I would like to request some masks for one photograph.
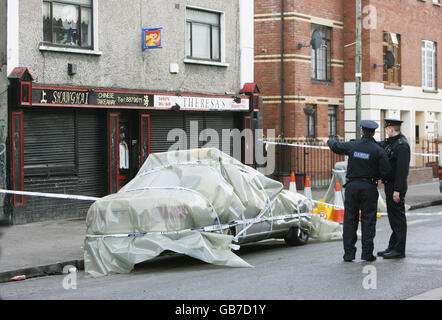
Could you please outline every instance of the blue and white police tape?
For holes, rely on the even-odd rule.
[[[277,145],[287,146],[298,147],[313,149],[330,150],[329,147],[323,146],[301,145],[303,144],[294,144],[278,142],[263,141],[264,144]],[[411,153],[411,155],[417,156],[432,157],[439,157],[439,155],[437,154],[416,153]]]
[[[21,195],[54,198],[76,200],[91,201],[95,201],[101,198],[93,197],[78,195],[59,194],[34,192],[19,191],[0,189],[0,193]],[[442,216],[442,212],[423,213],[413,212],[407,212],[405,216]],[[225,229],[231,227],[232,225],[219,225],[215,227],[212,226],[200,229],[199,231],[207,231],[207,232]],[[335,208],[344,209],[344,207],[315,200],[310,200],[314,203],[318,204],[322,204],[328,207],[333,207]],[[293,215],[271,218],[266,218],[261,220],[271,220],[286,219],[299,216],[299,214],[293,214]],[[386,213],[377,213],[378,215],[385,216],[388,214]],[[245,223],[246,224],[254,224],[249,221],[240,223],[239,224]],[[117,235],[120,236],[126,237],[129,235]],[[305,216],[305,214],[301,214],[301,216]],[[170,233],[176,233],[175,231]]]
[[[50,198],[69,199],[74,200],[95,201],[101,198],[78,195],[57,194],[51,193],[30,192],[24,191],[20,191],[10,190],[0,189],[0,193],[11,194],[21,195],[28,196],[47,197]]]

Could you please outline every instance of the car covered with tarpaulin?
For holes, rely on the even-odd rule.
[[[271,238],[284,238],[288,245],[304,245],[310,235],[318,234],[320,226],[315,216],[312,220],[310,200],[300,194],[283,189],[283,185],[249,166],[245,165],[215,148],[151,153],[135,177],[116,193],[99,199],[92,204],[88,211],[86,219],[86,234],[84,246],[84,261],[86,274],[94,277],[116,273],[126,273],[131,271],[135,264],[154,258],[167,251],[183,254],[213,264],[234,267],[249,267],[251,266],[234,252],[244,243]],[[326,230],[327,233],[340,232],[339,223]]]

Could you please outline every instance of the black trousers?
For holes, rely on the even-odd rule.
[[[373,253],[374,246],[373,241],[376,233],[377,211],[377,206],[379,194],[376,185],[365,181],[352,181],[347,183],[345,190],[343,237],[343,241],[345,256],[354,258],[356,251],[357,232],[359,220],[359,210],[361,210],[362,244],[362,255],[369,255]]]
[[[398,203],[394,202],[393,198],[394,188],[394,183],[386,183],[385,186],[385,192],[387,208],[388,216],[389,221],[392,232],[389,242],[388,249],[390,250],[394,250],[400,253],[405,253],[406,243],[407,225],[405,211],[405,196],[406,192],[400,192],[400,202]]]

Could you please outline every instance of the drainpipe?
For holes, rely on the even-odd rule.
[[[284,58],[284,0],[280,0],[280,5],[281,19],[280,23],[281,27],[280,36],[280,59],[281,63],[280,68],[280,75],[281,97],[281,119],[280,117],[281,125],[281,138],[283,142],[285,138],[285,100],[284,93],[285,81]],[[280,146],[280,167],[279,172],[280,176],[285,173],[284,170],[284,162],[286,154],[284,146]]]
[[[281,55],[281,62],[280,71],[281,81],[280,79],[281,85],[281,138],[284,139],[285,137],[285,101],[284,92],[285,80],[284,59],[284,5],[284,0],[280,0],[281,22],[281,35],[280,33],[281,41],[280,47]]]

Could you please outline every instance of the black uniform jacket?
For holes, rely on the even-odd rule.
[[[338,142],[334,140],[328,140],[328,145],[332,151],[338,154],[349,156],[346,176],[348,180],[366,179],[375,181],[381,179],[383,180],[387,178],[390,173],[391,169],[390,163],[389,163],[386,152],[379,146],[372,136],[364,135],[360,140],[345,142]]]
[[[410,147],[406,138],[402,133],[393,137],[388,138],[385,140],[378,143],[383,148],[384,148],[387,154],[392,170],[390,174],[387,179],[386,184],[394,183],[394,191],[402,192],[406,192],[408,187],[407,180],[409,171],[410,155]]]

